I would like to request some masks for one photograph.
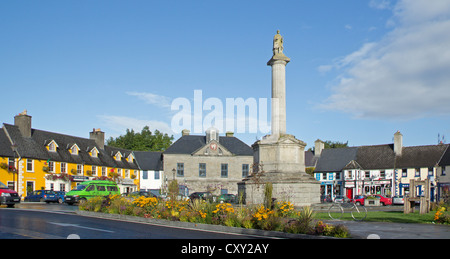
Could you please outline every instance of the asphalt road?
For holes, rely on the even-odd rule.
[[[110,220],[79,216],[69,212],[62,212],[56,209],[54,212],[37,210],[0,208],[0,239],[12,239],[16,238],[27,239],[64,239],[69,238],[92,239],[238,239],[255,238],[257,237],[251,236],[212,232],[194,230],[127,222]]]

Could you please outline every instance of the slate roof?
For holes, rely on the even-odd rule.
[[[180,138],[168,148],[164,152],[164,154],[191,154],[206,145],[206,136],[196,135],[185,135]],[[242,141],[235,137],[219,136],[219,143],[229,151],[235,155],[240,156],[253,156],[253,149]]]
[[[449,145],[436,145],[420,146],[402,147],[402,156],[396,156],[393,149],[393,144],[387,144],[385,145],[380,145],[353,147],[349,148],[324,149],[321,156],[318,161],[315,172],[338,172],[347,169],[360,169],[364,170],[379,169],[410,168],[434,167],[438,165],[450,165],[450,156]]]
[[[339,172],[351,161],[356,159],[357,151],[357,147],[348,147],[346,148],[340,148],[324,149],[321,154],[316,167],[315,172]]]
[[[22,136],[17,126],[8,124],[4,124],[4,129],[8,134],[13,142],[17,144],[19,153],[21,157],[43,160],[47,160],[70,163],[103,166],[131,169],[139,169],[136,163],[126,161],[126,157],[133,151],[106,146],[104,150],[100,149],[94,140],[45,131],[42,130],[32,129],[31,134],[31,138],[22,137]],[[56,152],[48,151],[46,148],[46,144],[50,143],[53,139],[58,145]],[[73,155],[68,151],[75,143],[80,149],[78,155]],[[111,154],[116,154],[119,150],[124,156],[120,161],[116,161]],[[95,146],[99,152],[98,157],[92,157],[88,154]],[[0,147],[0,150],[5,149],[5,147]]]
[[[396,168],[410,168],[431,167],[436,167],[443,156],[449,145],[439,144],[441,145],[416,146],[408,147],[404,147],[402,152],[402,156],[397,158],[396,164]]]
[[[14,156],[14,152],[13,152],[11,147],[11,143],[8,138],[4,130],[2,129],[0,129],[0,156],[3,157],[9,157],[13,158]]]
[[[394,168],[395,156],[393,149],[393,144],[386,145],[361,146],[357,148],[357,156],[356,161],[362,168],[360,169],[385,169]]]
[[[134,153],[138,165],[141,170],[147,170],[162,171],[163,167],[162,152],[142,151],[134,151]]]
[[[314,155],[314,152],[309,150],[307,151],[305,151],[305,167],[315,167],[317,163],[319,157]]]
[[[440,158],[439,166],[449,166],[450,164],[450,145],[447,145],[447,147],[446,151],[443,155],[441,159]]]

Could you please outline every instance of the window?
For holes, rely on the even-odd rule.
[[[228,178],[228,164],[221,164],[221,177],[224,178]]]
[[[242,164],[242,177],[244,178],[248,177],[249,173],[249,164]]]
[[[92,166],[92,174],[93,176],[97,176],[97,167],[96,166]]]
[[[82,165],[81,164],[77,164],[77,174],[80,175],[82,174],[83,168],[82,170]]]
[[[129,170],[127,169],[125,169],[125,177],[128,178],[129,178]]]
[[[117,191],[118,190],[117,186],[106,186],[108,192],[109,191]]]
[[[416,168],[415,171],[415,177],[420,177],[420,168]]]
[[[102,167],[101,172],[102,176],[106,176],[106,167]]]
[[[71,150],[71,154],[74,155],[78,155],[78,148],[76,144],[72,146]]]
[[[13,158],[9,158],[8,160],[8,164],[9,168],[15,168],[15,162]]]
[[[60,191],[65,191],[65,187],[66,185],[62,183],[61,185],[60,183]]]
[[[97,191],[106,191],[106,190],[105,186],[97,185],[96,188],[97,186]]]
[[[350,170],[346,172],[346,178],[351,179],[352,177],[352,171]]]
[[[91,156],[94,157],[98,157],[98,150],[95,148],[94,147],[91,151]]]
[[[27,172],[34,172],[34,161],[31,159],[27,159],[27,167],[26,165]]]
[[[206,176],[206,163],[199,163],[199,177],[205,178]]]
[[[444,176],[446,175],[445,167],[442,167],[442,170],[441,175]]]
[[[385,178],[385,174],[386,175],[384,170],[383,170],[381,171],[380,172],[380,178]]]
[[[155,171],[154,174],[154,178],[155,180],[159,180],[160,178],[160,172],[159,171]]]
[[[144,170],[143,172],[142,179],[147,180],[148,178],[148,171]]]
[[[370,171],[365,171],[365,178],[369,179],[370,177]]]
[[[50,190],[53,191],[54,191],[54,183],[50,183]]]
[[[60,164],[61,172],[62,173],[66,173],[67,168],[67,164],[63,162]]]
[[[49,145],[49,151],[56,152],[56,146],[54,142],[52,141]]]
[[[54,172],[54,162],[53,161],[49,161],[48,166],[49,172]]]
[[[407,177],[407,169],[401,169],[402,171],[402,177]]]
[[[177,177],[184,177],[184,163],[177,163]]]
[[[322,173],[322,180],[326,180],[327,173]]]
[[[434,172],[433,167],[429,167],[428,170],[428,176],[433,176],[434,174]]]

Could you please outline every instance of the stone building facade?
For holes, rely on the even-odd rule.
[[[190,135],[188,131],[183,131],[183,136],[170,146],[163,154],[164,181],[163,185],[166,185],[169,180],[176,179],[181,188],[187,187],[186,194],[209,191],[215,195],[230,193],[231,194],[237,194],[237,183],[240,182],[250,174],[250,169],[253,162],[253,149],[230,133],[220,137],[218,130],[214,128],[210,128],[206,131],[206,135]]]

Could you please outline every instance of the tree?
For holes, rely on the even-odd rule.
[[[324,147],[325,149],[332,148],[337,148],[348,147],[348,141],[344,143],[345,142],[333,141],[328,140],[324,142]],[[310,151],[314,151],[315,149],[315,147],[314,147],[307,149]]]
[[[107,145],[120,148],[137,151],[163,151],[167,149],[171,145],[174,138],[173,135],[169,137],[169,134],[164,134],[157,130],[156,129],[153,135],[148,126],[145,126],[140,133],[135,133],[133,129],[127,129],[126,134],[115,138],[110,137],[106,142]]]

